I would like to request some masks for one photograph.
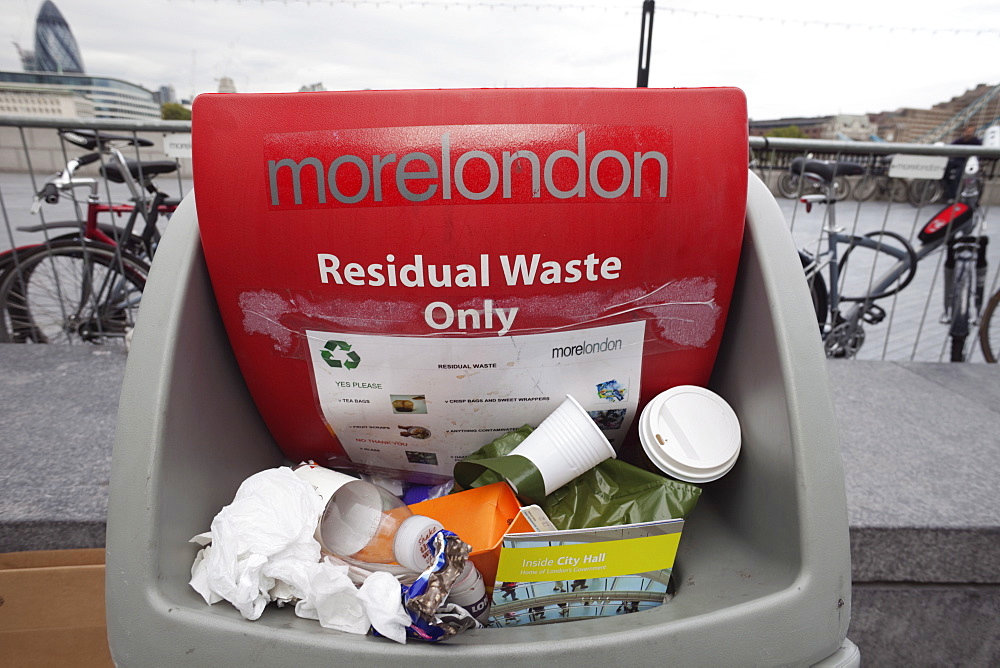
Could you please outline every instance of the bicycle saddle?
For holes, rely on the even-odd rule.
[[[790,167],[791,173],[800,175],[805,172],[817,175],[825,182],[831,182],[836,175],[849,176],[862,174],[865,170],[860,164],[847,161],[815,160],[799,157],[793,160]]]
[[[129,145],[148,147],[154,144],[151,140],[128,135],[116,135],[88,129],[77,129],[75,130],[59,130],[59,134],[63,139],[88,150],[93,150],[109,142],[124,142]]]
[[[169,160],[141,161],[126,159],[126,163],[132,177],[136,180],[140,180],[140,172],[142,177],[147,179],[161,174],[170,173],[177,170],[177,163]],[[107,163],[101,167],[100,171],[103,176],[116,183],[125,183],[125,178],[118,164]]]

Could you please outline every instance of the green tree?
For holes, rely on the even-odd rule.
[[[179,120],[190,121],[192,117],[191,110],[188,109],[177,103],[165,103],[161,105],[161,117],[165,120]]]
[[[803,132],[799,126],[795,125],[785,126],[786,127],[773,128],[765,133],[766,137],[799,138],[808,138],[808,136]]]

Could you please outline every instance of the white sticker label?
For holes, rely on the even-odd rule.
[[[948,159],[944,156],[933,156],[896,154],[892,158],[889,171],[889,177],[894,178],[937,180],[943,178]]]
[[[165,134],[163,136],[163,142],[164,152],[167,157],[177,159],[185,158],[190,159],[192,156],[192,138],[191,134]]]
[[[535,427],[571,394],[590,414],[612,444],[618,447],[637,413],[645,324],[641,321],[597,328],[542,334],[476,338],[399,337],[307,331],[313,375],[323,416],[353,462],[394,469],[417,471],[450,476],[455,463],[496,438],[525,424]]]

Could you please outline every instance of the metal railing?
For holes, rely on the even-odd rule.
[[[45,119],[10,117],[0,119],[0,251],[24,245],[46,242],[43,234],[22,232],[19,228],[45,221],[29,214],[32,198],[47,177],[80,151],[58,141],[57,128],[78,128],[139,135],[153,139],[156,146],[127,155],[131,158],[164,159],[159,140],[168,135],[191,132],[189,121],[130,121],[83,119]],[[987,224],[996,224],[1000,150],[981,147],[750,137],[750,167],[775,194],[798,248],[817,251],[824,236],[824,211],[808,213],[798,197],[782,197],[778,185],[794,158],[805,155],[820,159],[847,160],[861,164],[865,173],[846,179],[847,189],[855,188],[862,179],[883,168],[886,156],[905,154],[948,156],[979,156],[984,180],[983,199]],[[877,324],[866,325],[867,340],[856,356],[860,359],[943,361],[947,328],[938,323],[937,311],[941,308],[943,252],[923,260],[912,284],[883,303],[887,318]],[[837,204],[839,221],[847,233],[859,234],[888,229],[913,243],[924,222],[943,205],[939,203],[892,201],[887,190],[866,201],[857,201],[849,195]],[[863,290],[875,280],[876,266],[867,267],[860,257],[853,257],[842,277],[845,290]],[[987,295],[1000,288],[1000,242],[989,247]],[[61,212],[43,205],[42,215],[53,220],[59,215],[82,223],[81,207],[66,202]],[[182,196],[191,188],[190,176],[180,176],[190,166],[183,159],[174,194]],[[120,185],[104,182],[100,189],[108,199],[129,198]],[[971,361],[981,361],[983,357],[973,350]]]

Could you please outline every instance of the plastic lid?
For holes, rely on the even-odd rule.
[[[683,481],[694,483],[703,483],[716,480],[732,469],[741,450],[741,435],[739,423],[735,413],[725,400],[705,388],[694,386],[678,386],[660,394],[647,404],[640,417],[639,433],[642,446],[653,463],[666,474]]]
[[[413,515],[405,520],[398,529],[393,543],[393,552],[397,563],[412,571],[423,572],[431,563],[432,554],[428,544],[432,536],[443,529],[442,525],[434,519],[420,515]]]

